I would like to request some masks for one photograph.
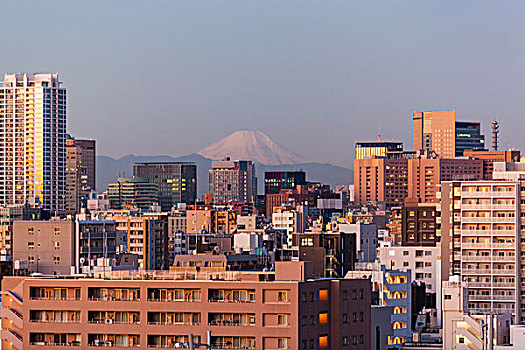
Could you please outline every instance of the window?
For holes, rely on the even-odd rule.
[[[278,325],[281,326],[286,326],[288,324],[287,319],[287,315],[285,314],[279,314],[278,317]]]
[[[314,293],[312,291],[310,294],[310,301],[313,302],[315,301]]]
[[[302,348],[303,350],[307,349],[307,342],[308,341],[304,340],[302,342]]]
[[[278,341],[278,348],[281,349],[286,349],[288,347],[287,338],[279,338]]]
[[[303,316],[302,319],[302,326],[306,326],[307,324],[307,316]]]
[[[278,294],[278,301],[281,302],[288,302],[287,293],[287,291],[279,291]]]
[[[319,300],[322,301],[328,301],[328,289],[320,289],[319,292]]]
[[[359,343],[362,344],[364,343],[364,335],[360,335],[359,338]]]
[[[302,302],[307,302],[307,294],[306,293],[302,293]]]
[[[409,266],[409,262],[405,261],[403,263],[403,267],[408,267]]]
[[[314,348],[314,340],[312,339],[310,339],[310,348]]]
[[[301,241],[301,246],[307,246],[312,247],[314,245],[313,242],[313,238],[302,238]]]
[[[310,325],[314,325],[314,316],[310,316]]]
[[[328,313],[324,312],[325,313],[319,313],[319,324],[328,324]]]
[[[28,241],[28,247],[29,249],[33,249],[35,245],[35,243],[30,241]]]
[[[326,335],[324,335],[319,337],[319,347],[322,348],[328,348],[328,336]]]
[[[444,298],[446,300],[451,300],[451,295],[445,295]]]
[[[59,249],[60,247],[60,242],[59,241],[55,241],[54,243],[54,247],[55,249]]]
[[[55,264],[59,264],[60,262],[60,257],[58,256],[54,256],[54,262]]]
[[[344,323],[348,323],[348,314],[344,313],[342,318],[342,322]]]
[[[409,254],[409,251],[403,251],[403,255],[406,256],[410,255]]]
[[[348,344],[348,338],[347,336],[343,336],[342,340],[343,346],[347,346]]]

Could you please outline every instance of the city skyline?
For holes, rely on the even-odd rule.
[[[71,92],[68,98],[68,131],[77,137],[97,139],[99,154],[117,158],[129,154],[181,156],[195,152],[237,130],[261,130],[282,145],[312,161],[326,161],[350,168],[354,141],[376,140],[379,124],[383,140],[410,141],[410,118],[414,110],[456,110],[457,119],[482,121],[483,134],[489,135],[490,120],[497,119],[501,122],[501,148],[520,147],[520,117],[524,112],[520,99],[523,83],[519,76],[523,69],[520,57],[525,48],[519,37],[524,6],[519,3],[496,4],[487,2],[424,4],[412,2],[376,5],[339,3],[332,7],[314,3],[286,4],[225,2],[220,5],[159,2],[154,8],[137,2],[114,2],[100,11],[100,7],[51,1],[45,4],[32,4],[32,10],[42,15],[34,19],[9,15],[1,25],[6,30],[17,24],[17,34],[6,38],[6,45],[19,53],[0,57],[3,72],[58,71],[65,86]],[[5,13],[21,13],[25,4],[6,4]],[[58,37],[66,49],[55,51],[49,41]],[[21,45],[20,36],[32,36],[32,46]],[[200,130],[196,138],[183,130]],[[37,30],[45,21],[46,31]],[[313,141],[322,139],[324,147]]]

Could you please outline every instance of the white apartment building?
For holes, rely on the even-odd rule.
[[[497,349],[505,349],[504,344],[509,344],[510,339],[509,330],[511,323],[511,314],[489,315],[475,314],[469,311],[468,305],[469,303],[466,284],[458,281],[444,281],[442,293],[443,317],[443,349],[452,350],[474,350]]]
[[[20,74],[5,74],[0,87],[0,206],[15,205],[30,203],[41,203],[43,208],[52,211],[65,209],[65,146],[66,124],[66,88],[61,88],[58,73],[48,74],[40,74],[22,73]]]
[[[495,181],[484,181],[443,182],[441,190],[441,211],[442,257],[450,257],[450,261],[442,261],[443,268],[442,273],[445,280],[451,275],[461,276],[461,281],[468,282],[469,292],[469,309],[474,312],[487,313],[507,313],[515,316],[515,324],[525,320],[525,311],[522,307],[525,296],[521,296],[523,276],[520,271],[522,256],[522,236],[521,229],[525,227],[521,212],[525,213],[525,204],[521,204],[525,194],[525,185],[517,181],[493,180]]]

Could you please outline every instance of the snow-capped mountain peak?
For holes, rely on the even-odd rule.
[[[299,155],[288,150],[278,145],[268,136],[260,131],[236,131],[230,135],[208,146],[197,153],[209,159],[221,159],[225,157],[230,157],[231,159],[248,160],[253,160],[259,163],[270,165],[275,165],[294,164],[303,162],[304,158]]]

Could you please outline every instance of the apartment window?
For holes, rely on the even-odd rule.
[[[314,315],[310,316],[310,325],[314,325],[314,316],[312,316]]]
[[[287,291],[279,291],[278,294],[278,301],[281,302],[287,302],[288,300],[287,295]]]
[[[315,301],[314,293],[312,291],[310,294],[310,301],[313,302]]]
[[[323,335],[319,337],[319,347],[322,348],[328,348],[328,337],[327,335]]]
[[[364,337],[365,336],[361,335],[359,337],[359,343],[362,344],[364,343]]]
[[[279,314],[278,317],[278,325],[281,326],[286,326],[288,324],[287,319],[287,315],[285,314]]]
[[[58,256],[54,256],[54,262],[55,264],[59,264],[60,262],[60,257]]]
[[[314,348],[314,340],[312,339],[310,339],[310,348]]]
[[[410,255],[409,254],[409,251],[403,251],[403,255],[406,256]]]
[[[328,290],[326,289],[320,289],[319,292],[319,300],[322,301],[328,301]]]
[[[343,336],[342,339],[343,346],[347,346],[348,344],[348,338],[347,336]]]
[[[342,319],[343,323],[348,323],[348,314],[344,313]]]
[[[34,227],[28,227],[28,234],[30,235],[34,234]]]
[[[313,242],[313,238],[302,238],[301,241],[301,246],[307,246],[312,247],[314,245]]]
[[[432,254],[432,252],[430,251],[425,251],[425,256],[431,256]]]
[[[444,298],[446,300],[451,300],[451,295],[445,295]]]
[[[56,249],[59,249],[60,247],[60,242],[56,241],[54,244],[54,248]]]
[[[286,349],[288,347],[287,338],[279,338],[278,341],[278,348],[281,349]]]
[[[343,300],[348,300],[348,293],[345,289],[342,293],[342,296]]]
[[[432,262],[425,262],[425,267],[431,267],[432,266]]]
[[[28,247],[29,249],[33,249],[35,245],[35,243],[31,241],[28,241]]]
[[[362,322],[364,321],[364,314],[365,313],[361,312],[359,314],[359,321]]]
[[[319,313],[319,324],[328,324],[328,313],[324,312],[325,313]]]
[[[307,324],[307,316],[303,316],[302,319],[302,326],[306,326]]]
[[[307,349],[307,340],[303,340],[302,343],[302,349],[305,350]]]
[[[409,266],[409,262],[405,261],[403,263],[403,267],[408,267]]]
[[[307,302],[307,294],[306,293],[302,293],[302,300],[303,304],[305,302]]]

